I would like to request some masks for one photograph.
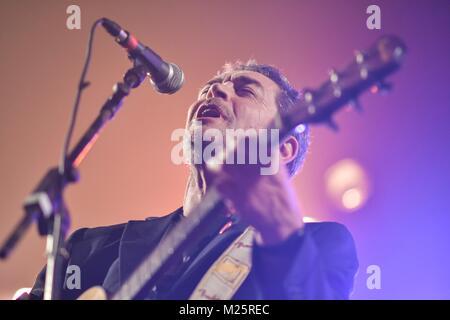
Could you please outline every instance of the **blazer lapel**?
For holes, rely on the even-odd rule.
[[[122,285],[126,279],[134,270],[145,256],[150,253],[169,229],[182,217],[181,208],[166,216],[159,218],[153,218],[143,221],[129,221],[125,227],[119,247],[119,271],[120,277],[119,282]]]

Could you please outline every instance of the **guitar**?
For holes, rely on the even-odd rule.
[[[390,85],[385,82],[386,77],[399,70],[407,49],[401,40],[393,36],[383,36],[365,52],[360,51],[356,52],[354,60],[341,71],[331,71],[329,79],[316,89],[305,89],[301,98],[289,113],[277,116],[273,123],[274,127],[280,129],[281,140],[294,128],[301,124],[327,123],[334,129],[338,128],[332,120],[332,116],[339,110],[350,103],[358,109],[357,99],[362,93],[371,88],[375,88],[379,91],[389,89]],[[205,229],[213,236],[231,219],[227,214],[227,207],[217,189],[212,186],[205,195],[204,200],[187,218],[179,222],[154,250],[147,255],[116,292],[108,295],[102,287],[93,287],[82,294],[78,300],[95,299],[128,300],[134,298],[145,289],[150,290],[157,287],[166,272],[180,269],[183,253],[200,246],[205,237]]]

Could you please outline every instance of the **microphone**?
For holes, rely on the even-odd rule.
[[[109,34],[116,38],[116,42],[127,50],[132,57],[137,59],[147,67],[150,78],[150,82],[155,89],[160,93],[173,94],[181,88],[184,80],[184,75],[181,69],[176,64],[165,62],[162,58],[149,48],[141,43],[130,33],[122,28],[116,23],[106,18],[102,18],[102,24]]]

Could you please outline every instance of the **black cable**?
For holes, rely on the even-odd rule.
[[[75,102],[71,113],[69,128],[66,134],[62,151],[59,167],[59,172],[63,178],[64,177],[66,168],[66,161],[71,138],[74,130],[82,92],[90,83],[85,80],[88,69],[90,63],[93,44],[94,36],[95,31],[97,26],[103,22],[103,19],[99,19],[94,22],[91,28],[88,43],[85,60],[77,91]]]

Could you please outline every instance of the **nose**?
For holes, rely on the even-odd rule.
[[[219,97],[227,101],[230,96],[230,94],[229,90],[231,90],[230,85],[227,84],[231,82],[226,82],[228,83],[216,83],[212,84],[208,91],[207,96],[207,98]]]

